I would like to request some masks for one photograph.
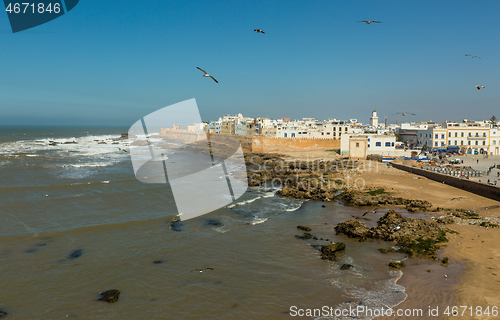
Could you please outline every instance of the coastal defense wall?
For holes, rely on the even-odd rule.
[[[258,135],[252,138],[252,152],[265,152],[274,150],[278,147],[307,148],[314,147],[330,149],[340,149],[340,140],[334,139],[310,138],[278,138],[266,137]]]
[[[231,140],[236,139],[240,141],[243,150],[246,151],[252,151],[252,139],[251,137],[235,135],[216,134],[212,134],[208,133],[207,136],[209,140],[212,136],[216,137],[216,141],[224,143],[224,141],[226,138],[229,145]]]
[[[459,178],[447,175],[414,167],[407,166],[401,164],[391,163],[393,167],[405,171],[423,176],[435,181],[439,182],[443,182],[447,184],[494,200],[500,201],[500,188],[494,186],[481,183],[469,180]]]

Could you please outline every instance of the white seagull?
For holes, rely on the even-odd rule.
[[[203,72],[204,72],[204,73],[203,77],[209,77],[213,79],[217,84],[218,82],[213,76],[209,74],[204,70],[198,67],[196,68],[200,70]]]
[[[470,57],[475,58],[482,59],[480,57],[469,54],[465,54],[465,56],[472,56]]]
[[[259,29],[255,29],[253,30],[257,33],[260,33],[265,34],[265,32],[263,30]]]
[[[479,90],[482,88],[486,88],[482,85],[480,84],[475,87]]]
[[[357,21],[360,22],[368,24],[375,23],[382,23],[379,21],[369,21],[363,20],[365,21]]]
[[[414,113],[404,112],[399,112],[394,114],[402,114],[400,115],[405,116],[409,114],[414,115],[416,115]]]

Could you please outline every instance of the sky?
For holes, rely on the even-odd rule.
[[[13,34],[6,13],[0,15],[0,125],[131,125],[139,119],[161,108],[195,97],[203,120],[215,120],[225,114],[242,114],[249,117],[339,119],[356,119],[366,125],[373,109],[377,109],[380,123],[387,114],[389,123],[408,121],[435,121],[500,118],[500,25],[497,20],[500,4],[499,0],[467,1],[458,0],[426,1],[387,0],[317,1],[259,1],[155,1],[131,0],[113,1],[82,0],[74,9],[61,17],[38,27]],[[206,70],[218,80],[218,84],[203,75],[196,67]],[[383,23],[366,25],[358,20],[377,20]],[[415,115],[403,117],[396,112],[411,112]],[[478,55],[481,59],[466,57],[465,54]],[[264,30],[265,34],[252,32],[257,28]],[[478,84],[485,85],[484,89],[476,90]]]

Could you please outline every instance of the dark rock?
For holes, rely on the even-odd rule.
[[[391,262],[390,264],[389,262],[389,267],[397,269],[401,269],[401,268],[405,267],[405,263],[403,262],[397,263],[399,262]]]
[[[351,268],[353,268],[353,266],[349,264],[343,264],[340,268],[340,270],[347,270]]]
[[[165,262],[165,260],[163,259],[161,260],[156,260],[152,262],[155,264],[161,264]]]
[[[299,225],[298,224],[297,229],[302,230],[308,232],[310,232],[312,229],[311,228],[306,226]]]
[[[308,240],[306,239],[311,239],[312,237],[313,236],[309,233],[305,233],[302,235],[297,235],[295,236],[297,239]]]
[[[338,243],[322,246],[321,251],[321,257],[322,259],[335,261],[336,259],[336,253],[340,251],[344,251],[345,249],[345,244],[341,242],[338,242]]]
[[[2,310],[0,310],[0,317],[2,317],[8,315],[8,313]]]
[[[72,259],[76,259],[80,257],[83,253],[83,250],[81,249],[79,249],[74,251],[70,254],[69,258]]]
[[[322,205],[323,208],[327,207],[325,206],[327,205]]]
[[[183,224],[177,219],[173,219],[170,223],[170,229],[177,232],[181,232]]]
[[[100,294],[102,297],[97,300],[104,301],[109,303],[113,303],[117,301],[119,297],[120,293],[120,291],[118,290],[107,290],[109,291],[101,292]]]
[[[205,221],[205,224],[209,226],[216,226],[218,227],[223,226],[223,223],[218,220],[214,219],[209,219]]]
[[[353,238],[359,238],[364,239],[368,234],[370,230],[366,225],[366,224],[353,219],[350,220],[339,224],[335,227],[335,229],[337,233],[341,233]]]
[[[443,264],[448,264],[449,262],[449,258],[447,257],[445,257],[442,261]]]

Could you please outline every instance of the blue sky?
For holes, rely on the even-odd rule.
[[[355,118],[364,123],[368,122],[371,110],[377,108],[381,120],[385,114],[394,123],[396,112],[412,112],[418,115],[404,120],[435,120],[489,119],[494,113],[500,119],[500,27],[497,20],[500,4],[499,0],[469,1],[454,0],[444,1],[361,0],[345,1],[135,1],[129,0],[111,1],[81,0],[78,6],[62,17],[30,30],[12,34],[6,14],[0,14],[0,124],[131,125],[141,117],[171,104],[196,97],[203,120],[215,119],[224,114],[242,113],[246,116],[288,117],[295,119],[304,117],[348,119]],[[219,84],[203,77],[197,66],[206,70],[218,80]],[[358,20],[380,20],[381,24],[362,25]],[[253,33],[254,28],[264,29],[265,35]],[[467,53],[480,56],[482,60],[465,57]],[[486,88],[479,91],[474,87],[482,83]]]

